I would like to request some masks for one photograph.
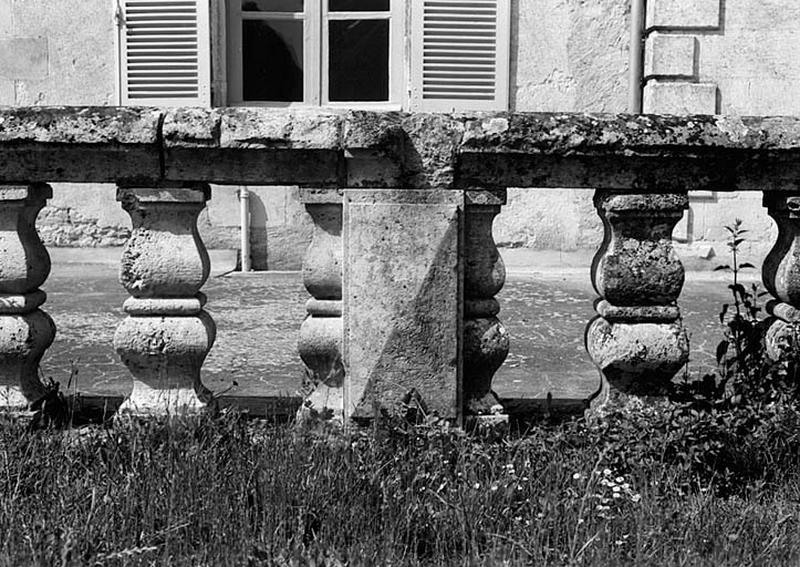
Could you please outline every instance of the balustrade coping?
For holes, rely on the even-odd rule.
[[[474,189],[516,187],[572,187],[644,192],[668,192],[692,190],[800,191],[800,117],[683,116],[505,112],[448,114],[253,108],[0,107],[0,183],[57,182],[114,182],[128,186],[156,186],[199,181],[220,184],[294,185],[324,188]]]

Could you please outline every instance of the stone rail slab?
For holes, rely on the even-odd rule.
[[[54,182],[150,182],[161,179],[160,125],[162,113],[159,109],[127,107],[17,107],[13,108],[0,108],[0,182],[6,183],[39,181]]]
[[[145,184],[149,186],[185,181],[225,184],[296,185],[311,187],[433,189],[474,189],[514,187],[575,187],[666,192],[678,190],[751,191],[797,191],[800,187],[800,117],[757,117],[575,114],[571,113],[457,113],[450,114],[245,108],[21,107],[0,109],[0,183],[55,182],[116,182],[123,185]]]
[[[288,111],[283,109],[222,108],[218,109],[190,108],[173,110],[166,113],[163,128],[164,174],[167,179],[193,181],[212,179],[219,184],[297,185],[322,187],[339,185],[342,174],[340,142],[341,114],[315,110]]]
[[[622,190],[634,189],[645,192],[669,192],[677,190],[750,191],[797,191],[800,172],[800,119],[792,117],[734,117],[703,115],[688,116],[527,113],[507,113],[472,117],[466,124],[465,134],[459,149],[456,185],[462,187],[565,187]]]

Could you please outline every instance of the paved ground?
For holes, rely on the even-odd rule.
[[[587,267],[553,267],[512,265],[506,286],[498,297],[502,308],[500,316],[512,337],[511,353],[495,379],[496,388],[502,396],[545,397],[549,391],[557,398],[587,397],[598,385],[598,375],[583,348],[583,334],[586,323],[595,315],[591,306],[596,295],[591,287]],[[204,382],[213,390],[242,395],[270,395],[295,392],[304,368],[296,354],[296,342],[307,296],[297,273],[264,273],[252,275],[213,276],[203,289],[210,299],[207,308],[218,325],[217,341],[204,366]],[[45,307],[58,325],[57,339],[43,359],[42,372],[66,385],[73,365],[77,370],[77,390],[96,393],[123,393],[130,387],[126,371],[113,352],[112,339],[115,328],[125,315],[120,308],[127,295],[117,281],[116,262],[93,257],[84,252],[55,251],[52,274],[45,286],[49,298]],[[690,272],[680,302],[692,343],[691,373],[699,372],[713,364],[713,352],[722,332],[718,320],[719,305],[728,300],[725,279],[718,274]],[[225,271],[218,259],[215,271]]]

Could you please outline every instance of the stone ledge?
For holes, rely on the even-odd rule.
[[[656,32],[648,36],[645,43],[644,72],[644,79],[661,77],[680,78],[690,79],[696,76],[696,58],[698,46],[697,38],[689,35],[661,34]]]
[[[437,114],[432,113],[292,111],[246,108],[211,109],[97,108],[38,107],[0,109],[0,183],[22,183],[34,181],[113,182],[131,186],[193,181],[227,184],[291,184],[312,187],[455,189],[521,187],[576,187],[659,191],[682,190],[800,190],[800,117],[757,117],[511,113]],[[689,88],[706,87],[688,82]]]
[[[648,2],[646,24],[647,29],[659,28],[680,29],[713,30],[719,29],[721,23],[720,0],[692,0],[688,2],[681,0],[652,0]]]
[[[4,182],[57,181],[98,182],[128,181],[132,182],[153,180],[162,178],[160,158],[160,128],[162,113],[159,109],[127,107],[18,107],[0,109],[0,180]]]

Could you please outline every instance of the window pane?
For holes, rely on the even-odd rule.
[[[390,0],[329,0],[329,11],[388,11],[390,8]]]
[[[243,97],[245,101],[303,101],[303,22],[295,20],[244,20],[242,24],[243,74]]]
[[[330,20],[329,25],[329,101],[389,101],[389,20]]]
[[[242,11],[268,12],[303,12],[303,0],[242,0]]]

